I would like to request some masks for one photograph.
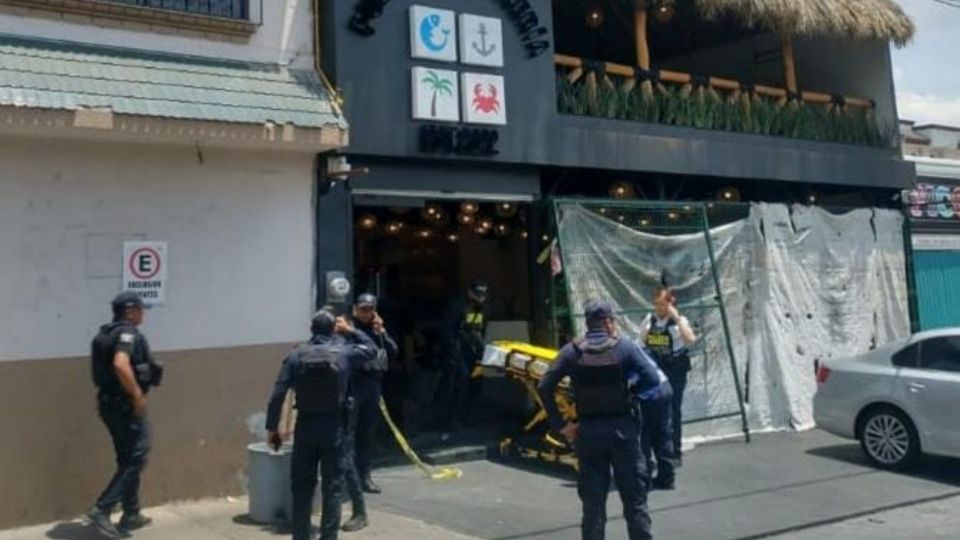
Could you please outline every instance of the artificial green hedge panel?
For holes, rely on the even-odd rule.
[[[610,83],[598,78],[596,102],[590,102],[585,76],[575,83],[569,82],[563,69],[557,72],[558,107],[561,113],[665,124],[703,129],[718,130],[828,142],[878,147],[889,146],[891,139],[878,125],[872,111],[858,107],[841,107],[791,102],[781,106],[775,98],[737,92],[723,95],[710,88],[678,87],[674,85],[654,87],[648,83],[645,92],[643,83],[638,83],[630,90],[625,89],[625,78],[608,75]]]

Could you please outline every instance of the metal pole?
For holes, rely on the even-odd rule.
[[[746,442],[749,443],[751,439],[744,401],[743,392],[740,383],[734,353],[730,336],[730,331],[717,270],[714,249],[709,229],[708,216],[706,205],[701,203],[701,208],[703,223],[703,230],[710,260],[711,272],[713,277],[725,338],[726,345],[739,405],[742,427]]]

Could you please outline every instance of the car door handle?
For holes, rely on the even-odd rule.
[[[912,392],[918,392],[925,389],[926,387],[925,385],[918,383],[909,383],[908,387],[909,387]]]

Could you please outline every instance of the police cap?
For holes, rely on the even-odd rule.
[[[364,293],[357,297],[355,304],[355,306],[360,308],[367,307],[376,309],[378,301],[377,297],[373,294],[369,293]]]
[[[112,312],[116,315],[122,315],[127,309],[134,308],[139,308],[143,309],[145,306],[141,297],[136,293],[127,291],[119,294],[111,301]]]
[[[588,325],[599,323],[614,317],[613,309],[610,303],[602,300],[590,300],[586,302],[584,309],[584,315]]]

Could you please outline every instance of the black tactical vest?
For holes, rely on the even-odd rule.
[[[301,365],[297,377],[295,387],[297,407],[299,411],[308,413],[333,412],[342,408],[346,391],[347,377],[344,364],[338,359],[343,352],[342,347],[329,344],[315,345],[302,345],[298,350]]]
[[[383,373],[387,371],[389,367],[389,361],[382,337],[374,334],[372,329],[368,332],[366,327],[362,327],[357,323],[358,330],[365,333],[377,345],[377,353],[365,361],[359,370],[368,373]]]
[[[614,351],[620,339],[610,338],[600,345],[592,345],[582,341],[574,345],[580,353],[574,378],[576,397],[577,414],[582,418],[628,414],[631,409],[631,400],[622,363]]]
[[[162,375],[162,367],[153,361],[147,341],[138,331],[135,326],[125,321],[119,321],[102,326],[100,330],[91,343],[92,374],[94,385],[102,392],[109,394],[122,394],[124,391],[115,372],[114,360],[121,335],[133,335],[133,341],[130,345],[131,351],[131,366],[137,381],[143,391],[147,392],[151,386],[159,386]]]
[[[650,329],[644,343],[661,369],[684,369],[689,370],[690,366],[689,356],[685,349],[674,350],[674,341],[672,329],[677,326],[677,322],[671,319],[663,327],[659,327],[655,324],[656,318],[651,314]]]

